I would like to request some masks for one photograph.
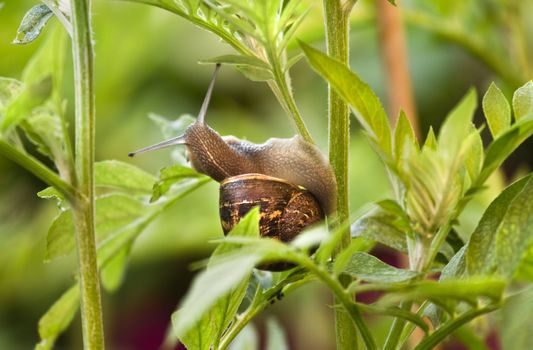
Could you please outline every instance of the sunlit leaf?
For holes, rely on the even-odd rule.
[[[154,186],[152,195],[151,202],[158,200],[161,196],[165,195],[171,189],[172,185],[183,182],[187,180],[200,178],[205,176],[200,174],[191,168],[180,165],[175,165],[161,169],[159,179]]]
[[[23,18],[21,23],[17,31],[17,35],[13,42],[15,44],[27,44],[35,40],[40,34],[43,29],[46,25],[48,21],[53,15],[52,11],[45,4],[41,4],[33,7],[27,12]]]
[[[65,206],[66,204],[64,196],[58,190],[53,187],[47,187],[47,188],[37,193],[37,196],[41,198],[46,199],[56,200],[57,206],[61,209],[68,209],[68,204],[66,208]]]
[[[511,121],[511,111],[509,103],[499,88],[492,82],[483,98],[483,110],[491,132],[494,138],[509,128]]]
[[[418,146],[414,132],[406,115],[404,111],[401,111],[398,119],[394,134],[394,155],[397,162],[401,164],[407,159],[409,159],[412,154],[418,151]]]
[[[61,117],[49,106],[44,107],[38,107],[33,109],[30,115],[21,122],[21,126],[30,141],[35,144],[38,151],[42,154],[53,160],[60,174],[66,178],[71,178],[73,175],[73,166],[71,158],[71,154],[72,150],[68,149],[68,133]]]
[[[483,180],[487,179],[493,171],[497,169],[510,154],[526,139],[533,134],[533,121],[526,118],[514,124],[510,128],[495,139],[493,143],[491,143],[487,150],[482,170],[479,177]]]
[[[188,331],[192,329],[206,312],[220,299],[242,282],[248,278],[253,268],[259,261],[262,256],[251,254],[245,255],[238,255],[232,258],[228,258],[210,267],[198,275],[193,282],[191,287],[181,303],[180,312],[173,315],[172,322],[175,335],[180,338],[186,335]]]
[[[200,319],[196,325],[186,332],[179,338],[188,348],[195,349],[209,349],[211,345],[218,342],[229,324],[235,316],[239,306],[245,296],[248,284],[248,279],[244,278],[241,282],[237,284],[223,296],[218,298],[215,302],[204,315],[200,315]],[[258,208],[254,208],[236,225],[228,235],[230,237],[244,237],[259,238],[259,212]],[[237,245],[222,243],[215,249],[208,264],[207,270],[216,265],[217,258],[223,257],[226,255],[239,249]],[[184,313],[187,309],[181,309],[172,317],[176,321],[183,317],[188,319],[189,315]]]
[[[515,91],[512,102],[513,106],[514,114],[516,120],[533,118],[533,81],[530,81]]]
[[[324,79],[328,81],[335,90],[351,107],[355,115],[363,126],[377,142],[380,147],[387,156],[391,156],[391,132],[387,116],[379,100],[370,87],[345,65],[329,57],[323,53],[313,48],[302,42],[299,42],[310,64]]]
[[[16,125],[31,114],[32,109],[51,99],[53,103],[53,109],[56,114],[61,114],[63,107],[60,92],[63,76],[66,35],[63,29],[56,26],[47,36],[37,52],[26,66],[23,73],[22,79],[24,87],[21,93],[13,100],[5,111],[5,114],[0,127],[5,130]]]
[[[470,138],[467,143],[467,148],[464,157],[464,165],[466,169],[472,184],[476,180],[481,171],[483,164],[484,151],[483,147],[483,143],[479,132],[472,123],[470,129],[470,135],[467,137]]]
[[[425,142],[423,146],[423,149],[431,149],[435,151],[437,150],[438,144],[437,139],[434,132],[433,128],[430,126],[428,133],[428,134],[426,137]]]
[[[77,311],[79,306],[79,286],[76,284],[64,293],[50,308],[41,318],[39,321],[38,329],[40,338],[40,342],[35,347],[36,350],[48,350],[53,348],[55,341],[60,334],[69,326]]]
[[[443,151],[449,158],[454,158],[458,153],[469,132],[471,123],[477,104],[477,95],[475,90],[471,89],[461,101],[447,116],[440,130],[438,140],[439,150]]]
[[[361,252],[357,252],[351,256],[351,257],[347,264],[344,268],[343,272],[353,277],[366,282],[377,283],[398,283],[407,282],[417,277],[420,274],[414,271],[396,268],[387,264],[375,257],[369,254]]]
[[[132,197],[124,194],[112,194],[96,199],[96,237],[97,241],[102,241],[106,239],[116,231],[127,226],[147,213],[147,208],[143,203]],[[67,210],[59,214],[54,221],[48,232],[47,239],[46,260],[50,260],[70,253],[75,248],[74,227],[71,210]]]
[[[131,192],[137,192],[149,194],[151,193],[156,179],[154,176],[137,167],[130,164],[114,160],[107,160],[95,163],[95,180],[96,186],[119,188]]]

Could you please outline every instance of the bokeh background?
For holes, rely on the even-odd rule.
[[[171,163],[170,151],[161,151],[129,159],[127,152],[162,140],[160,129],[147,117],[152,112],[173,120],[184,113],[197,114],[212,72],[212,67],[198,64],[199,60],[232,52],[215,37],[180,18],[157,8],[120,1],[94,0],[94,26],[96,49],[97,120],[97,160],[114,159],[132,163],[152,173]],[[423,3],[404,0],[409,63],[422,135],[432,125],[437,129],[447,113],[473,85],[482,96],[490,81],[497,81],[509,98],[519,83],[531,79],[533,70],[533,22],[525,20],[525,14],[533,12],[533,1],[487,0],[474,2],[430,0]],[[114,294],[104,294],[105,325],[108,349],[157,349],[163,341],[172,312],[187,289],[194,275],[191,264],[208,256],[214,247],[209,241],[222,235],[217,212],[217,184],[210,183],[182,200],[147,229],[136,242],[122,287]],[[56,213],[55,204],[37,198],[36,192],[44,188],[44,184],[15,164],[0,156],[0,349],[31,349],[38,340],[37,323],[40,317],[73,281],[76,259],[72,256],[43,264],[47,229]],[[218,80],[207,118],[210,125],[224,135],[230,134],[261,143],[271,137],[289,137],[295,132],[266,84],[252,82],[230,67],[224,67]],[[266,317],[276,316],[285,329],[292,349],[334,349],[334,336],[330,295],[318,285],[310,285],[287,297],[270,308],[254,322],[261,333]],[[376,92],[386,104],[388,80],[383,68],[374,1],[361,0],[353,12],[351,38],[351,66]],[[384,170],[353,119],[350,172],[350,199],[352,212],[363,212],[371,202],[388,196],[390,191]],[[291,70],[296,101],[314,137],[325,152],[327,145],[326,85],[302,60]],[[0,76],[19,78],[25,65],[43,40],[24,46],[11,45],[24,12],[39,2],[32,0],[3,0],[4,8],[0,10]],[[493,191],[488,191],[469,206],[461,222],[463,231],[471,231],[494,192],[533,165],[533,143],[529,141],[523,145],[505,165],[505,171],[492,179]],[[312,10],[297,36],[317,47],[324,47],[320,1],[308,0]],[[81,349],[80,323],[78,318],[67,333],[59,339],[57,349]],[[487,64],[488,57],[447,28],[456,29],[481,47],[489,47],[498,64]],[[69,79],[65,93],[68,103],[69,117],[73,116],[72,83]],[[374,320],[373,328],[383,336],[388,322]],[[526,52],[516,53],[514,42],[520,42]],[[72,70],[69,55],[67,77]],[[435,20],[426,23],[423,16]]]

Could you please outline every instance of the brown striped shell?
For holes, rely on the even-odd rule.
[[[324,213],[317,200],[308,190],[281,179],[261,174],[252,173],[235,176],[222,180],[220,188],[220,216],[223,230],[226,235],[250,209],[260,206],[259,214],[260,218],[259,227],[261,236],[278,239],[286,243],[293,239],[305,228],[324,219]],[[261,270],[280,271],[294,267],[291,263],[283,262],[271,262],[257,267]]]
[[[262,237],[276,238],[284,242],[292,241],[305,227],[324,219],[324,213],[317,200],[310,192],[303,188],[281,179],[260,174],[245,174],[228,178],[221,182],[220,191],[220,216],[224,233],[227,234],[250,209],[260,205],[260,233]]]

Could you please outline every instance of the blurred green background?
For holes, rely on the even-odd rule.
[[[94,0],[94,26],[96,50],[97,116],[97,160],[116,159],[137,165],[152,173],[171,163],[170,151],[161,151],[129,159],[127,152],[162,140],[159,129],[147,116],[152,112],[173,119],[184,113],[197,114],[212,72],[212,67],[197,64],[199,60],[232,52],[230,48],[212,35],[163,10],[126,2]],[[187,289],[193,274],[189,264],[207,257],[214,246],[208,242],[223,235],[218,219],[217,184],[210,183],[181,201],[146,230],[135,244],[124,283],[116,294],[104,294],[104,305],[107,342],[110,349],[156,349],[162,341],[172,312]],[[73,281],[76,258],[72,256],[44,264],[43,259],[47,229],[56,212],[53,203],[38,199],[35,193],[46,186],[12,162],[0,157],[0,349],[30,349],[37,341],[37,323],[40,317]],[[496,74],[479,59],[449,38],[419,25],[408,25],[407,32],[409,58],[422,134],[426,133],[430,125],[437,126],[470,86],[476,86],[481,96],[492,79],[498,81],[507,93],[516,86]],[[266,84],[251,82],[230,67],[225,67],[220,74],[208,114],[208,123],[223,135],[230,134],[256,142],[262,142],[271,137],[289,137],[295,132]],[[277,315],[289,335],[291,349],[333,349],[334,336],[329,294],[317,284],[296,292],[270,308],[256,323],[262,330],[264,316]],[[354,11],[351,38],[351,67],[369,83],[384,102],[387,98],[374,11],[373,1],[361,1]],[[350,199],[353,212],[361,212],[373,201],[387,197],[390,190],[383,167],[374,155],[354,119],[352,130]],[[327,146],[326,85],[302,60],[291,70],[296,100],[314,137],[325,152]],[[11,45],[18,25],[25,12],[38,1],[29,0],[4,0],[4,8],[0,10],[0,76],[19,78],[24,67],[43,39],[24,46]],[[312,9],[298,36],[316,46],[323,48],[321,1],[309,1]],[[506,179],[493,179],[498,187],[532,164],[532,143],[528,142],[521,147],[506,167]],[[469,207],[462,221],[464,231],[472,229],[492,193],[487,193]],[[57,349],[81,349],[81,332],[78,319],[58,342]],[[438,10],[443,1],[432,1],[434,7],[407,2],[405,7],[426,13],[442,10],[445,16],[463,18],[458,6]],[[485,16],[485,6],[498,6],[506,1],[493,0],[466,14]],[[69,100],[69,117],[73,115],[72,82],[69,78],[65,95]],[[525,27],[526,40],[532,40],[531,28]],[[385,328],[387,323],[375,323],[375,329]],[[523,81],[532,77],[523,71]],[[513,64],[512,55],[505,64]]]

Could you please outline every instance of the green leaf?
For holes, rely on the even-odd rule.
[[[137,167],[130,164],[115,160],[108,160],[95,163],[95,180],[96,186],[118,188],[123,189],[129,192],[137,192],[145,194],[151,194],[156,178],[152,175]]]
[[[450,279],[455,279],[459,278],[463,276],[466,270],[466,259],[467,245],[465,245],[452,257],[446,266],[442,269],[441,274],[439,280],[443,281]]]
[[[101,279],[102,285],[107,291],[112,292],[118,289],[122,283],[125,273],[127,262],[131,249],[131,244],[126,246],[121,250],[105,264],[101,270]]]
[[[329,57],[323,53],[313,48],[302,42],[299,43],[313,69],[320,74],[345,101],[349,103],[357,119],[376,141],[386,156],[391,156],[391,132],[387,116],[379,100],[370,87],[345,65]]]
[[[228,257],[223,261],[211,266],[196,277],[192,284],[181,305],[179,314],[173,314],[172,321],[175,335],[180,339],[190,331],[202,317],[218,300],[226,295],[242,282],[248,279],[251,272],[254,267],[260,260],[262,256],[255,254],[248,254],[246,255],[237,255],[233,257]]]
[[[79,306],[79,287],[77,283],[61,296],[39,320],[38,330],[41,341],[35,347],[36,350],[48,350],[53,348],[56,338],[69,326],[77,311]]]
[[[23,18],[21,23],[17,31],[17,35],[13,42],[15,44],[27,44],[33,41],[38,37],[50,18],[53,16],[53,12],[46,5],[42,4],[33,7],[27,12]]]
[[[515,91],[512,102],[513,106],[514,114],[516,120],[533,118],[533,81],[528,81],[527,83]]]
[[[484,113],[486,118],[491,132],[494,138],[509,128],[511,121],[511,111],[509,103],[499,88],[492,82],[484,96],[482,104]]]
[[[64,196],[58,190],[53,187],[47,187],[47,188],[37,193],[37,196],[44,199],[56,200],[56,204],[60,209],[64,210],[68,209],[68,202],[66,202]]]
[[[71,209],[65,211],[61,211],[57,217],[53,221],[51,226],[48,230],[45,257],[45,261],[50,261],[56,258],[67,255],[69,253],[75,248],[74,226]]]
[[[160,197],[166,194],[171,188],[173,184],[181,183],[187,180],[204,177],[205,176],[197,172],[191,168],[180,165],[175,165],[161,169],[159,179],[154,185],[153,190],[152,197],[150,201],[153,202],[157,201]]]
[[[433,128],[430,126],[428,133],[428,134],[426,137],[425,142],[423,146],[423,149],[430,149],[436,151],[438,147],[438,144]]]
[[[72,177],[73,165],[70,158],[71,150],[67,148],[70,146],[66,129],[60,116],[49,106],[41,106],[33,109],[30,115],[21,122],[21,126],[28,138],[36,147],[39,152],[53,160],[60,174],[67,178]]]
[[[266,62],[258,58],[253,56],[235,55],[223,55],[212,58],[199,61],[202,64],[207,64],[220,63],[232,65],[241,65],[255,67],[270,70],[270,65]]]
[[[491,143],[487,150],[482,170],[479,178],[484,182],[503,162],[523,141],[533,134],[533,120],[523,119],[513,125],[506,131],[496,138],[493,143]]]
[[[471,123],[477,104],[477,95],[475,89],[470,89],[469,91],[457,106],[449,113],[444,122],[439,133],[438,144],[440,149],[449,159],[453,159],[459,152],[463,143],[466,139],[469,132]]]
[[[501,324],[501,343],[503,349],[524,350],[528,350],[533,348],[533,338],[530,333],[533,322],[533,294],[533,288],[530,287],[524,291],[507,298],[501,312],[502,316]]]
[[[465,154],[464,159],[464,164],[472,184],[475,182],[481,171],[483,164],[483,160],[484,154],[483,143],[479,131],[475,128],[474,124],[471,124],[470,129],[470,135],[469,135],[466,143],[468,147]]]
[[[399,251],[403,252],[407,252],[406,239],[406,232],[410,229],[406,225],[403,217],[401,217],[393,213],[378,209],[376,209],[365,215],[353,223],[351,227],[351,237],[362,237],[377,241]]]
[[[130,196],[122,194],[112,194],[101,197],[96,200],[96,236],[97,242],[103,241],[109,237],[115,232],[127,226],[147,213],[147,209],[144,203]],[[74,249],[75,245],[74,227],[71,210],[67,210],[60,213],[56,218],[49,230],[47,237],[47,243],[45,260],[49,260],[69,254]]]
[[[406,115],[403,109],[400,113],[395,130],[394,137],[394,155],[397,162],[400,163],[410,158],[411,154],[418,152],[418,146],[414,132]]]
[[[501,227],[509,209],[515,198],[520,194],[532,177],[529,176],[516,182],[505,189],[489,206],[483,215],[477,227],[471,236],[468,245],[466,256],[466,263],[468,274],[473,275],[490,274],[496,271],[497,265],[496,244]],[[521,254],[517,251],[511,255]],[[508,259],[512,259],[509,255]]]
[[[56,26],[49,34],[25,68],[23,74],[22,80],[24,84],[24,90],[13,100],[5,111],[4,117],[0,126],[3,131],[16,125],[31,114],[32,109],[44,103],[50,98],[52,98],[54,112],[58,114],[62,114],[62,102],[60,92],[60,88],[63,77],[64,58],[66,39],[66,35],[63,29]]]
[[[248,283],[248,279],[246,278],[234,286],[227,294],[215,301],[214,305],[203,315],[197,324],[184,334],[180,339],[189,349],[204,349],[209,350],[212,344],[217,344],[221,338],[223,333],[234,318],[240,305],[246,294]],[[230,237],[242,237],[259,238],[259,209],[257,206],[249,212],[232,230],[228,235]],[[207,270],[215,266],[218,258],[223,258],[229,254],[241,248],[235,244],[221,243],[215,250],[212,255],[208,264]],[[173,320],[178,320],[182,317],[187,318],[191,315],[186,314],[184,309],[179,311],[173,316]]]
[[[267,345],[266,350],[285,350],[289,349],[286,339],[286,335],[281,326],[277,320],[273,318],[268,318],[266,323],[267,333]]]
[[[363,281],[373,283],[398,283],[407,282],[417,277],[420,274],[414,271],[396,268],[385,263],[373,256],[369,254],[361,252],[356,252],[351,258],[348,263],[344,268],[343,272]]]
[[[251,66],[243,65],[238,65],[237,64],[236,69],[240,71],[244,76],[253,81],[259,82],[272,80],[275,78],[274,77],[271,71],[266,69]]]
[[[496,248],[495,252],[496,256],[495,265],[499,274],[510,279],[515,275],[522,260],[533,243],[533,177],[530,177],[522,190],[512,201],[498,230],[496,238]]]

